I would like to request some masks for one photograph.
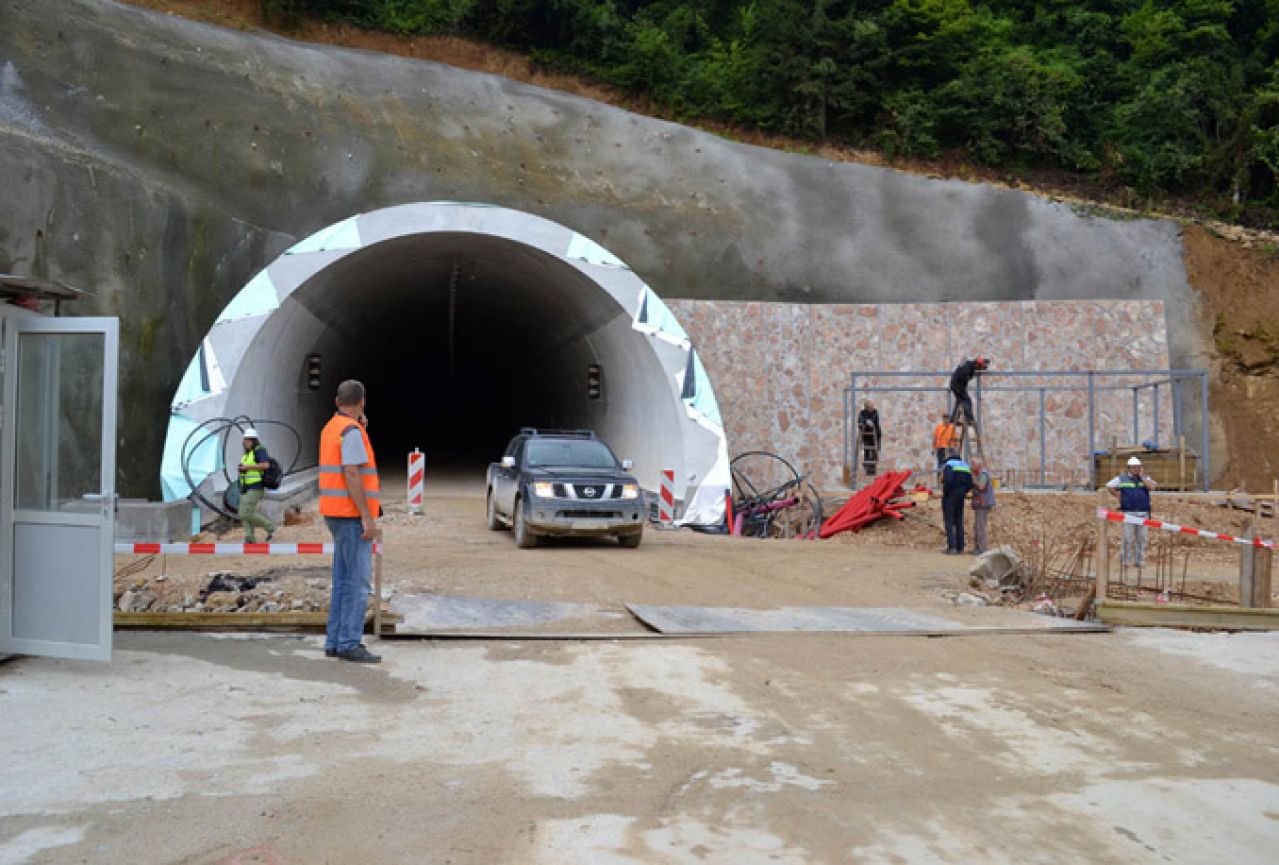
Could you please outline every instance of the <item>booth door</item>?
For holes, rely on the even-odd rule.
[[[5,320],[4,347],[2,465],[0,495],[0,654],[24,654],[109,661],[112,641],[112,570],[114,537],[116,396],[119,322],[112,318],[52,318],[24,316]]]

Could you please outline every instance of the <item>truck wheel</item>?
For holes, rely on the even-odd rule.
[[[631,533],[618,535],[618,542],[620,547],[633,549],[639,547],[642,540],[642,530]]]
[[[486,520],[488,529],[495,531],[501,530],[504,526],[498,518],[493,491],[489,488],[486,498]]]
[[[527,549],[535,547],[538,540],[536,536],[528,527],[524,510],[524,504],[521,499],[517,499],[514,506],[512,521],[515,543],[518,548]]]

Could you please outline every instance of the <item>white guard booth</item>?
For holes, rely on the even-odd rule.
[[[0,655],[21,654],[109,661],[112,642],[112,572],[114,531],[118,336],[117,318],[49,316],[12,304],[13,299],[33,307],[52,302],[55,309],[80,293],[56,283],[0,275]]]

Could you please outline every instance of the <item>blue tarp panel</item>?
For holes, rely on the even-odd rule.
[[[193,489],[187,482],[182,469],[181,452],[190,435],[199,425],[197,421],[175,412],[170,417],[161,466],[161,479],[164,502],[188,498]],[[194,450],[189,460],[191,478],[197,484],[210,474],[222,469],[222,457],[219,438],[213,437]],[[203,432],[191,441],[192,445],[207,432]]]
[[[266,270],[262,270],[236,295],[218,317],[217,322],[268,314],[278,308],[279,304],[276,290]]]
[[[640,310],[640,317],[637,316],[637,324],[648,327],[672,337],[679,341],[688,341],[687,334],[666,305],[651,289],[646,287]]]

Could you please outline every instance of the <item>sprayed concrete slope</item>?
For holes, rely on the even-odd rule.
[[[0,203],[0,270],[49,275],[95,292],[83,311],[119,314],[124,324],[123,400],[145,420],[122,429],[121,468],[127,492],[154,492],[167,404],[192,352],[221,309],[250,277],[303,236],[359,212],[421,200],[485,201],[545,217],[604,243],[663,297],[820,302],[1076,299],[1160,299],[1166,302],[1172,365],[1200,366],[1194,295],[1183,272],[1177,226],[1169,222],[1104,220],[1026,194],[759,149],[574,97],[444,66],[225,30],[98,0],[13,0],[0,8],[0,178],[9,192]]]

